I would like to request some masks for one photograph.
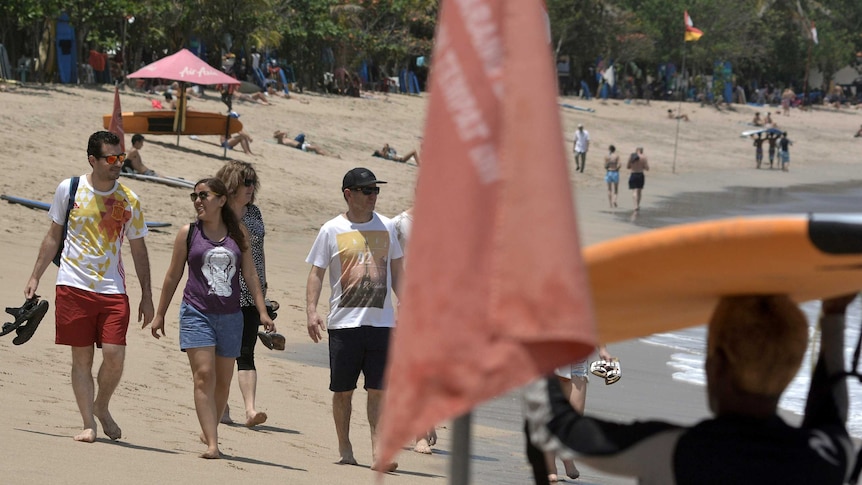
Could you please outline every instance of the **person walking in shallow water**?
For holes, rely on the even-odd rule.
[[[83,422],[83,430],[73,438],[77,441],[92,443],[97,439],[97,418],[100,422],[104,433],[112,440],[120,439],[123,433],[109,411],[110,400],[120,381],[124,366],[127,332],[130,321],[129,299],[126,293],[126,276],[120,250],[124,239],[128,240],[142,294],[137,319],[147,325],[153,319],[153,304],[151,291],[149,258],[144,238],[148,232],[138,196],[118,181],[125,156],[121,151],[119,136],[102,130],[92,134],[88,140],[87,157],[93,172],[79,178],[76,190],[72,191],[72,179],[65,179],[57,188],[49,213],[53,221],[42,242],[34,268],[24,290],[26,299],[35,296],[41,277],[62,243],[63,247],[56,281],[56,344],[70,346],[72,358],[71,378],[73,391]],[[97,376],[98,391],[94,384],[92,371],[96,346],[102,350],[102,359]],[[64,224],[68,216],[68,230],[64,235]],[[112,211],[105,212],[105,207],[113,207]]]

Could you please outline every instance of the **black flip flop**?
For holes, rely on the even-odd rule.
[[[20,345],[26,343],[34,334],[41,321],[47,312],[49,305],[48,301],[44,300],[40,300],[28,314],[26,323],[20,326],[16,329],[17,335],[13,340],[13,345]]]
[[[37,295],[32,298],[25,301],[24,305],[16,308],[10,307],[6,307],[5,311],[15,318],[14,322],[8,322],[3,324],[2,329],[0,329],[0,337],[9,333],[18,328],[28,319],[31,312],[39,304],[39,296]]]

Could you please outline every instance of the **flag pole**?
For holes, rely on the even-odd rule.
[[[452,451],[450,465],[450,485],[468,485],[470,482],[470,459],[471,437],[471,424],[472,412],[468,412],[456,418],[453,422],[453,438]]]
[[[686,94],[684,86],[681,86],[683,90],[679,100],[676,118],[677,124],[674,145],[674,151],[672,167],[672,173],[675,174],[677,155],[678,140],[681,120],[681,108],[682,102]],[[686,43],[684,39],[683,46],[683,53],[681,73],[682,78],[686,75],[685,67],[686,63]]]
[[[808,43],[808,48],[806,66],[804,83],[803,96],[803,108],[807,105],[808,101],[808,81],[810,64],[813,39]]]

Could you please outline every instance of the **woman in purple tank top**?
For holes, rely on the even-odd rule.
[[[239,356],[243,325],[243,317],[240,306],[240,273],[245,280],[265,330],[274,329],[274,325],[267,313],[263,295],[248,243],[250,236],[227,205],[227,190],[223,182],[215,177],[198,181],[191,196],[198,220],[180,230],[175,240],[171,262],[166,274],[156,314],[151,324],[152,335],[157,339],[165,335],[165,315],[188,263],[189,274],[180,307],[179,322],[180,349],[187,353],[193,376],[195,408],[202,431],[201,439],[207,444],[207,449],[200,457],[205,458],[219,458],[217,425],[227,403],[235,359]]]

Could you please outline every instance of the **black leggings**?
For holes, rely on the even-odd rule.
[[[243,319],[243,330],[240,355],[237,359],[237,368],[239,371],[250,370],[256,370],[254,359],[254,350],[258,337],[257,337],[260,324],[259,314],[256,307],[242,307]]]

